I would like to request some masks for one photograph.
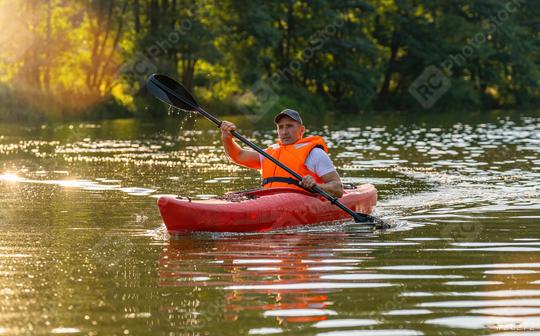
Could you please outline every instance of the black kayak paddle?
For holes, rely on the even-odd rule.
[[[165,75],[159,74],[152,74],[147,81],[147,88],[152,95],[163,102],[167,104],[186,111],[198,112],[211,121],[219,127],[221,126],[221,121],[200,107],[188,90],[175,80]],[[311,190],[312,191],[319,194],[354,218],[355,222],[369,225],[373,225],[379,228],[386,228],[389,226],[379,218],[366,214],[355,212],[343,204],[337,199],[315,185]],[[280,162],[253,143],[234,130],[231,134],[245,144],[290,174],[300,182],[303,177]]]

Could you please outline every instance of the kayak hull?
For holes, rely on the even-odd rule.
[[[166,196],[159,198],[158,207],[169,233],[196,232],[259,232],[298,226],[328,223],[350,219],[349,215],[319,195],[291,188],[274,188],[251,191],[241,195],[249,197],[234,201],[219,199],[213,199],[197,201],[193,201]],[[340,201],[354,211],[368,214],[372,212],[377,200],[377,191],[373,185],[365,184],[350,190],[346,190]]]

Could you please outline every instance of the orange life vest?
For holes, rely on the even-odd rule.
[[[312,175],[317,183],[323,183],[322,179],[316,174],[308,169],[305,164],[306,159],[313,148],[318,147],[328,153],[328,149],[323,139],[319,136],[311,136],[303,138],[292,144],[284,145],[280,141],[266,149],[267,153],[297,173],[302,176]],[[262,184],[263,188],[289,187],[304,190],[302,187],[298,186],[298,180],[268,159],[264,158],[262,164]]]

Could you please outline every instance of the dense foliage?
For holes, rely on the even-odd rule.
[[[25,115],[31,110],[46,111],[45,117],[88,116],[99,117],[140,114],[161,115],[165,110],[148,97],[143,82],[153,72],[165,73],[178,78],[215,112],[260,114],[287,106],[314,112],[330,109],[342,112],[357,112],[367,110],[419,110],[485,109],[534,106],[539,100],[540,26],[540,8],[534,1],[506,0],[445,1],[441,0],[272,0],[201,0],[84,0],[76,1],[54,0],[0,0],[0,109],[3,116]]]

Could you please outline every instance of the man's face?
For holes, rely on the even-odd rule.
[[[306,128],[298,122],[291,118],[287,116],[283,116],[278,120],[277,124],[277,129],[279,138],[284,145],[292,144],[301,139]]]

